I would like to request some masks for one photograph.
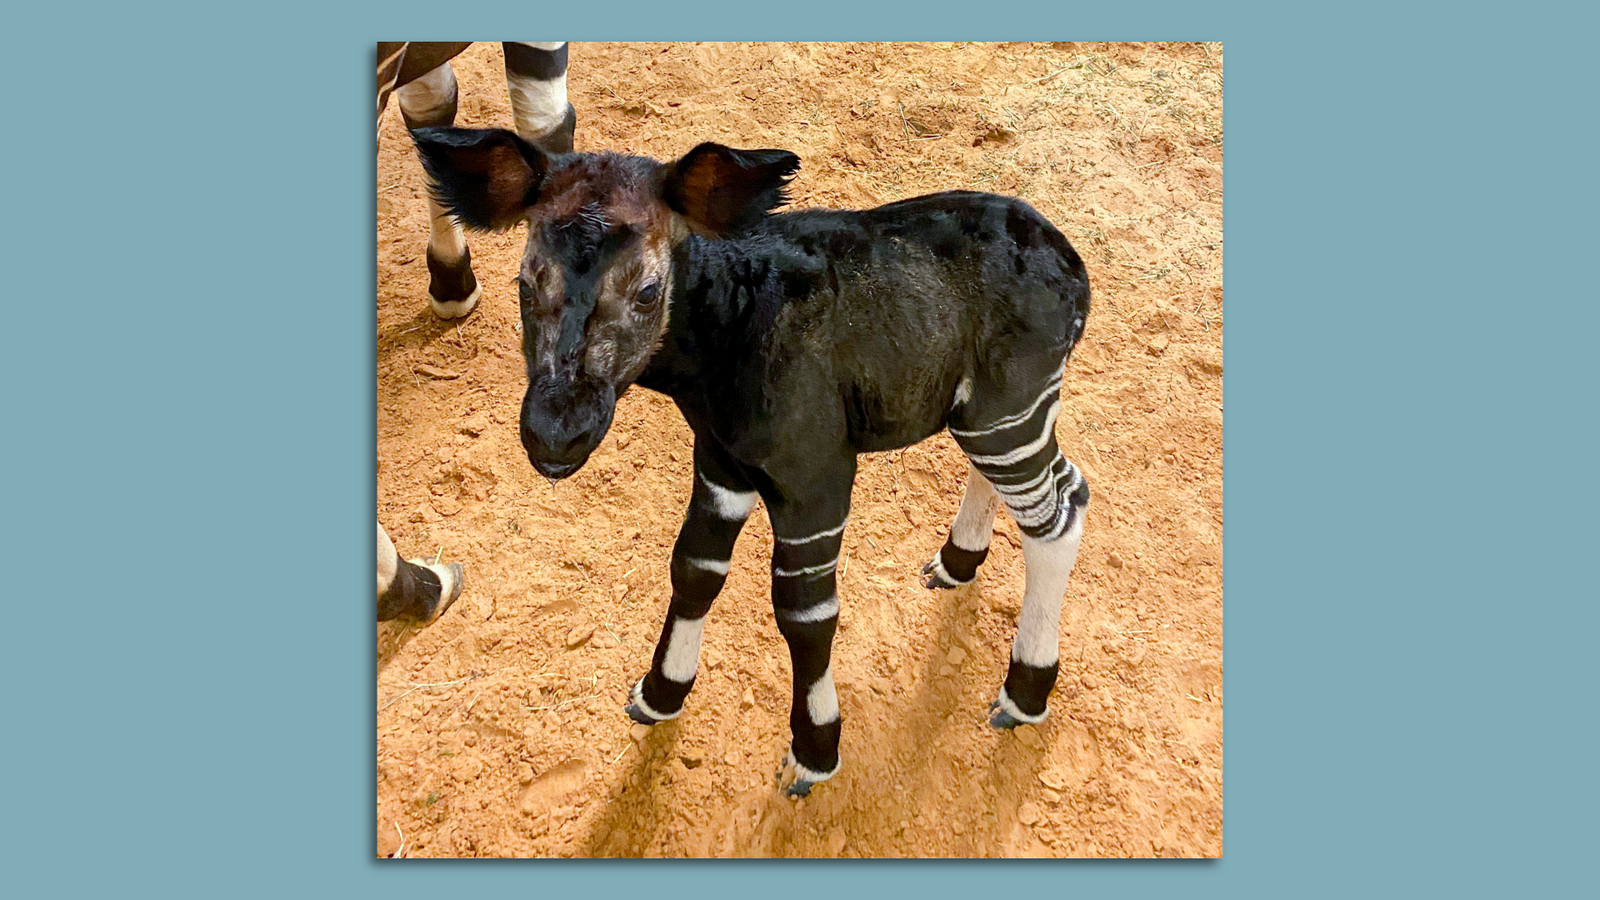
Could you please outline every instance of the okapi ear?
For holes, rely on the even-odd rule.
[[[509,229],[522,220],[527,208],[535,203],[549,163],[546,154],[514,133],[503,129],[469,129],[443,127],[418,129],[411,133],[426,171],[434,183],[430,189],[436,201],[471,229],[494,231]]]
[[[786,187],[801,163],[795,154],[780,150],[737,150],[713,143],[702,143],[668,168],[662,190],[663,198],[669,207],[684,217],[696,232],[718,237],[728,236],[753,226],[770,210],[787,202]]]

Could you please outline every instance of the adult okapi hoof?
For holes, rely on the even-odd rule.
[[[943,565],[942,552],[937,552],[932,560],[923,566],[921,572],[923,586],[929,589],[952,589],[971,583],[972,579],[964,581],[957,580],[946,571]]]
[[[445,566],[451,575],[451,584],[447,594],[441,596],[441,601],[434,614],[435,619],[448,609],[460,596],[464,583],[464,566],[458,562],[453,562]]]
[[[471,293],[463,299],[453,301],[449,300],[441,301],[430,294],[430,308],[437,317],[447,320],[462,318],[472,312],[481,297],[481,286],[473,289]]]
[[[424,565],[439,577],[441,584],[439,599],[432,609],[426,613],[424,624],[432,623],[442,616],[460,595],[464,584],[464,567],[458,562],[441,565],[433,561],[436,557],[417,560],[418,564]]]

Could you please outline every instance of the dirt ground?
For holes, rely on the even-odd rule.
[[[990,558],[974,584],[951,592],[922,589],[917,571],[942,543],[959,503],[968,465],[947,434],[907,449],[863,457],[838,572],[842,609],[833,665],[844,723],[842,772],[798,804],[780,795],[772,775],[787,745],[788,658],[768,601],[770,529],[763,513],[752,514],[707,627],[700,677],[681,718],[637,735],[622,710],[627,690],[647,668],[669,596],[668,560],[691,485],[690,433],[668,399],[638,388],[621,398],[610,433],[581,472],[554,488],[532,470],[516,437],[524,377],[514,320],[522,232],[470,238],[484,300],[467,320],[443,324],[426,309],[424,180],[392,102],[382,124],[377,169],[376,510],[405,556],[442,553],[468,570],[464,595],[436,624],[377,626],[376,827],[378,856],[1219,856],[1222,852],[1222,400],[1222,49],[1221,45],[955,44],[573,44],[568,77],[580,151],[615,150],[671,160],[701,141],[790,149],[803,158],[792,206],[865,207],[950,188],[1020,195],[1056,223],[1086,258],[1095,306],[1067,373],[1058,440],[1093,485],[1085,536],[1063,615],[1062,674],[1045,724],[1002,735],[986,727],[984,713],[1002,681],[1025,581],[1016,525],[1000,515]],[[486,42],[457,59],[461,125],[510,127],[500,45]]]

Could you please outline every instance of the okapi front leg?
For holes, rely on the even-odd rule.
[[[786,789],[790,796],[806,796],[814,785],[834,776],[840,767],[839,746],[842,722],[831,666],[831,644],[836,631],[840,607],[837,594],[836,571],[849,504],[850,479],[846,479],[836,494],[802,504],[768,504],[775,537],[772,565],[772,592],[778,628],[789,648],[793,674],[793,692],[790,718],[792,741],[784,766],[792,769],[793,780]],[[853,480],[854,465],[848,469]]]
[[[460,318],[471,312],[481,297],[481,289],[471,268],[471,255],[461,226],[430,194],[428,205],[430,217],[430,236],[426,257],[430,278],[429,293],[431,310],[441,318]],[[451,66],[446,63],[395,91],[407,129],[448,126],[454,123],[457,111],[457,84]]]
[[[567,68],[568,46],[565,42],[504,42],[503,47],[508,90],[517,134],[548,153],[571,153],[574,145],[575,110],[567,100]]]
[[[377,620],[381,622],[404,616],[420,619],[425,623],[434,621],[459,597],[462,588],[464,573],[460,563],[441,564],[428,560],[409,561],[400,557],[382,525],[377,523]]]
[[[724,583],[737,537],[758,496],[746,482],[716,462],[697,440],[695,455],[695,481],[688,512],[672,554],[671,573],[673,591],[663,629],[648,673],[634,686],[625,712],[638,723],[651,725],[677,717],[695,680],[705,619]]]

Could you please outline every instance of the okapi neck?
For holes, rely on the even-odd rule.
[[[741,355],[738,351],[759,340],[763,326],[770,326],[771,316],[757,314],[770,300],[770,263],[746,240],[713,239],[691,234],[675,248],[673,256],[673,287],[669,309],[669,322],[662,344],[636,383],[672,396],[716,380]]]

